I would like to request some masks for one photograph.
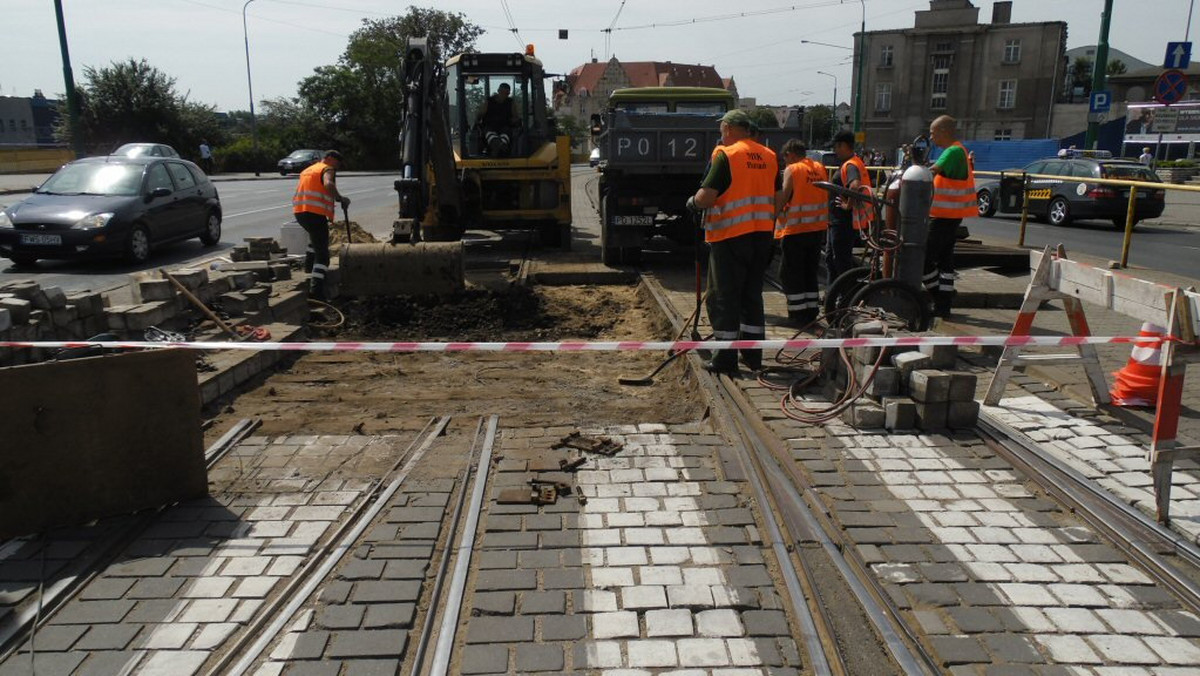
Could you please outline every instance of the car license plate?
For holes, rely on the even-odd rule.
[[[21,244],[28,245],[62,245],[62,240],[61,235],[53,234],[21,234],[20,239]]]
[[[615,215],[611,217],[611,224],[617,226],[648,226],[653,225],[654,216],[648,215]]]

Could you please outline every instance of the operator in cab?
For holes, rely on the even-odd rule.
[[[336,174],[342,162],[342,154],[336,150],[330,150],[325,153],[323,160],[312,165],[301,172],[293,198],[293,212],[297,222],[310,237],[305,259],[305,271],[310,274],[310,297],[319,300],[326,300],[325,277],[330,263],[329,236],[329,224],[335,219],[335,204],[339,203],[346,209],[351,200],[339,193],[336,182]]]
[[[512,130],[520,126],[520,119],[515,100],[510,97],[511,89],[509,84],[501,83],[495,94],[487,98],[476,119],[484,131],[484,145],[487,155],[494,157],[508,157],[511,153]]]
[[[715,340],[760,340],[765,338],[765,314],[762,293],[763,279],[772,253],[775,216],[775,194],[778,165],[775,153],[752,138],[753,123],[744,110],[730,110],[720,120],[721,144],[714,153],[708,171],[695,195],[688,199],[687,206],[693,210],[707,210],[704,222],[705,240],[709,245],[708,293],[706,306]],[[705,366],[708,371],[734,374],[737,370],[737,355],[731,350],[718,350]],[[747,367],[756,371],[762,368],[762,350],[741,350],[741,356]]]

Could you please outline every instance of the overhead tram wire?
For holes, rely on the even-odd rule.
[[[518,43],[519,50],[524,51],[525,47],[525,43],[521,37],[510,9],[507,0],[501,0],[501,5],[510,28],[509,29]]]
[[[248,15],[252,17],[257,21],[278,24],[302,30],[316,32],[348,39],[349,35],[310,26],[307,26],[251,13]],[[179,2],[235,14],[241,16],[241,11],[228,8],[198,0],[176,0]]]
[[[615,28],[621,14],[626,4],[626,0],[622,0],[615,15],[607,28],[602,31],[605,36],[605,59],[607,61],[611,53],[611,40],[612,32]]]

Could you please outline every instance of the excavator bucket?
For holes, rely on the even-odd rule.
[[[463,246],[461,242],[422,242],[414,244],[364,243],[343,245],[340,254],[340,271],[339,294],[345,296],[447,295],[463,290],[465,284]]]

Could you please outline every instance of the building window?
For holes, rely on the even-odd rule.
[[[994,136],[994,140],[999,141],[1005,141],[1012,140],[1013,136],[1013,131],[1010,127],[1006,129],[995,129]]]
[[[14,119],[9,118],[9,131],[11,132],[15,132],[16,130],[16,123],[15,119]]]
[[[951,57],[943,55],[933,57],[933,69],[931,91],[932,95],[930,105],[931,109],[939,110],[946,108],[946,104]]]
[[[891,83],[880,83],[876,85],[875,100],[875,112],[886,112],[890,111],[891,105]]]
[[[23,119],[20,122],[20,127],[22,131],[27,131],[28,127],[28,125],[27,120]]]
[[[893,64],[893,59],[894,49],[892,45],[885,45],[881,47],[880,56],[880,61],[879,63],[880,67],[891,67]]]
[[[953,42],[939,42],[935,43],[934,50],[932,50],[936,53],[948,53],[953,51]]]
[[[997,107],[1000,109],[1011,109],[1015,107],[1015,101],[1017,86],[1017,80],[1002,80],[999,84],[999,89]]]
[[[1021,50],[1021,39],[1013,39],[1005,41],[1003,60],[1004,63],[1013,64],[1020,62]]]

